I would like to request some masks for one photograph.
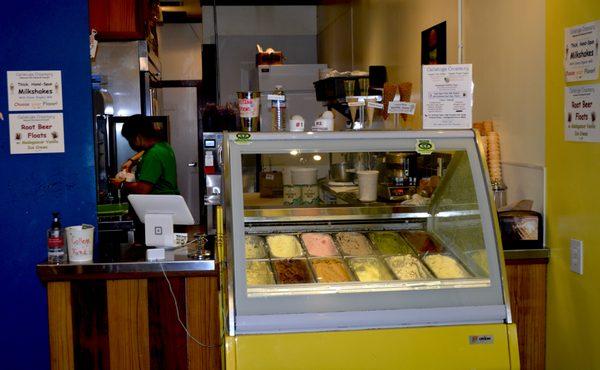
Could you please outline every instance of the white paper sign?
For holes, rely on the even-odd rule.
[[[472,94],[473,90],[472,73],[472,64],[463,64],[461,65],[423,65],[422,77],[423,81],[423,129],[467,129],[472,127]]]
[[[61,71],[8,71],[7,76],[9,111],[38,111],[59,110],[63,110],[62,92]]]
[[[388,113],[391,114],[403,114],[414,115],[416,104],[414,103],[408,102],[394,101],[390,101],[388,105]]]
[[[384,107],[385,106],[381,103],[373,102],[367,102],[367,107],[368,107],[376,109],[383,109]]]
[[[9,114],[9,118],[10,150],[11,154],[55,153],[61,153],[65,151],[64,144],[63,113],[28,113],[26,114]]]
[[[565,29],[565,80],[568,82],[577,81],[594,80],[598,78],[599,59],[598,54],[600,27],[600,21],[596,21]]]
[[[570,141],[600,142],[600,125],[598,121],[598,115],[600,112],[600,83],[593,85],[585,85],[566,87],[565,90],[565,140]]]

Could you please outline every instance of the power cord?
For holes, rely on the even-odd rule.
[[[223,335],[220,336],[220,343],[217,345],[213,345],[205,344],[200,341],[191,334],[186,326],[183,322],[181,318],[179,310],[179,306],[170,281],[165,271],[162,263],[159,263],[162,273],[166,281],[171,295],[175,306],[177,319],[182,328],[186,333],[186,335],[200,346],[206,348],[220,348],[222,345]]]

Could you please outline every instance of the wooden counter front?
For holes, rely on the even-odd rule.
[[[545,370],[546,316],[546,283],[548,256],[548,251],[542,256],[537,255],[542,250],[532,251],[522,250],[524,251],[505,251],[506,268],[513,321],[517,326],[521,370]]]
[[[51,363],[51,369],[84,369],[88,370],[97,369],[124,370],[137,369],[221,369],[221,344],[218,293],[218,271],[204,272],[200,275],[183,276],[185,272],[179,271],[175,273],[167,273],[171,287],[163,276],[150,275],[146,278],[121,278],[117,275],[107,279],[94,278],[88,279],[56,280],[47,281]],[[191,335],[202,344],[188,337],[178,320],[177,310],[170,289],[176,297],[179,316]]]

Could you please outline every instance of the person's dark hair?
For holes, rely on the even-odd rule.
[[[154,123],[151,118],[138,114],[129,117],[125,120],[121,130],[121,135],[129,141],[133,140],[137,135],[141,135],[142,137],[160,139],[161,135],[159,131],[154,127]]]

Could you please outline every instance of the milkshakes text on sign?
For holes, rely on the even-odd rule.
[[[24,114],[9,114],[10,127],[9,131],[10,139],[10,150],[11,154],[61,153],[65,152],[64,143],[63,113],[26,113]]]
[[[566,82],[593,80],[597,79],[600,59],[598,55],[600,38],[600,21],[596,21],[564,29],[565,31],[565,55],[564,62]]]
[[[565,87],[565,140],[570,141],[595,142],[600,142],[600,125],[598,121],[598,113],[600,113],[600,83],[593,85],[584,85]]]
[[[7,80],[9,111],[56,111],[63,110],[61,71],[7,71]]]
[[[467,129],[472,127],[472,95],[473,91],[472,72],[472,64],[462,64],[460,65],[423,65],[422,76],[423,81],[422,85],[423,95],[423,129]]]

